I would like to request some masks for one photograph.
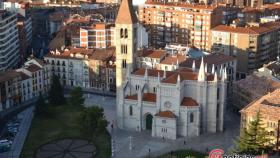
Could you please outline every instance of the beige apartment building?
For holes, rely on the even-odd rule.
[[[225,25],[220,25],[212,29],[212,51],[215,52],[222,53],[236,57],[238,62],[237,67],[237,72],[238,78],[243,78],[249,73],[276,59],[277,55],[279,54],[280,34],[280,22],[269,22],[271,23],[260,24],[248,25],[244,27],[240,27],[236,25],[227,26]]]
[[[150,45],[157,48],[159,47],[163,47],[167,44],[177,43],[178,44],[185,44],[192,45],[200,49],[205,50],[210,50],[211,46],[211,28],[223,23],[222,22],[223,17],[224,19],[223,13],[225,6],[214,6],[194,4],[163,3],[157,2],[147,1],[144,6],[144,7],[139,9],[139,21],[143,23],[146,27],[149,34],[149,39]]]

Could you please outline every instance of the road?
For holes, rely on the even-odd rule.
[[[19,158],[20,154],[24,144],[26,138],[28,134],[29,128],[30,128],[33,117],[34,106],[32,106],[27,109],[19,114],[19,117],[23,119],[22,120],[19,127],[19,131],[16,135],[13,141],[13,142],[10,152],[0,153],[0,158]]]

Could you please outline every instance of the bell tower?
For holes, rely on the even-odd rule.
[[[118,13],[115,24],[116,50],[116,75],[117,97],[117,123],[119,128],[124,128],[123,121],[124,114],[123,103],[124,98],[123,87],[125,83],[127,73],[131,73],[135,68],[136,63],[135,62],[136,57],[137,27],[137,23],[138,21],[134,11],[133,12],[132,0],[122,0]]]

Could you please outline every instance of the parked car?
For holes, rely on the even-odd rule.
[[[0,140],[0,153],[3,152],[9,151],[11,147],[12,143],[12,142],[6,139],[2,139],[4,140]]]

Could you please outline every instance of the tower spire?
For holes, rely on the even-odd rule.
[[[193,60],[192,69],[194,72],[196,69],[196,65],[195,60]]]
[[[202,57],[201,63],[198,76],[198,81],[205,81],[205,71],[204,62],[204,58]]]
[[[116,24],[135,24],[139,21],[138,20],[135,13],[133,9],[132,2],[132,0],[122,0],[122,1],[119,8],[118,14],[116,20]]]

